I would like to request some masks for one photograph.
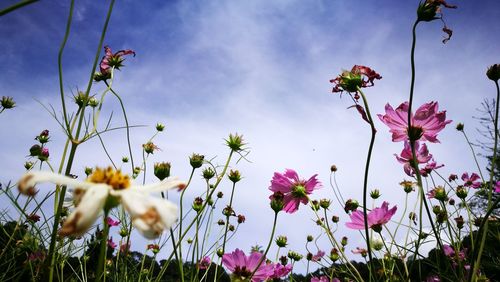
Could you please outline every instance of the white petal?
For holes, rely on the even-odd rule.
[[[33,171],[25,174],[18,182],[18,186],[20,193],[27,195],[33,195],[37,193],[34,187],[37,183],[46,182],[50,182],[59,185],[64,185],[72,187],[77,187],[85,189],[93,185],[92,183],[80,181],[70,177],[55,173],[46,171]]]
[[[133,224],[143,236],[149,239],[156,239],[165,229],[169,229],[174,224],[178,217],[177,206],[169,201],[152,197],[134,190],[127,189],[121,193],[122,204],[130,215],[132,219]]]
[[[136,190],[140,192],[144,192],[149,193],[166,191],[175,188],[182,188],[186,186],[186,182],[178,180],[177,176],[172,178],[164,179],[163,181],[152,184],[140,186],[132,186],[128,189],[131,190]]]
[[[103,209],[109,193],[110,187],[104,184],[95,184],[87,190],[83,196],[78,206],[68,217],[59,231],[59,235],[64,236],[81,236],[91,227]]]

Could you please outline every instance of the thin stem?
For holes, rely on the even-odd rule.
[[[64,93],[63,79],[62,62],[62,57],[63,53],[67,40],[69,36],[72,21],[74,6],[74,0],[72,0],[70,4],[70,9],[67,21],[66,28],[63,40],[60,47],[58,54],[58,69],[59,83],[61,102],[63,111],[64,123],[66,127],[66,131],[68,134],[68,138],[72,138],[71,134],[72,132],[69,125],[69,120],[68,122],[66,107]]]
[[[367,247],[370,263],[369,280],[372,281],[372,273],[374,270],[373,257],[371,251],[370,236],[368,224],[367,208],[368,180],[369,170],[372,152],[374,144],[375,139],[376,131],[370,112],[368,104],[366,97],[360,88],[358,86],[358,91],[362,98],[365,108],[367,116],[371,129],[371,137],[366,162],[364,175],[363,190],[363,205],[364,225]]]
[[[100,250],[97,268],[97,275],[96,277],[97,281],[101,281],[105,280],[105,267],[106,257],[107,243],[109,230],[109,226],[107,222],[107,218],[109,213],[110,212],[106,210],[104,213],[103,220],[103,229],[101,241]]]
[[[8,7],[2,10],[0,10],[0,16],[2,16],[25,6],[39,1],[40,0],[24,0],[26,1],[22,1]]]
[[[500,88],[497,79],[495,82],[497,92],[496,99],[495,120],[494,118],[495,135],[493,153],[491,164],[489,185],[487,186],[488,192],[488,204],[489,212],[490,214],[498,202],[498,199],[493,206],[492,203],[492,198],[494,175],[497,158],[498,134],[499,134],[498,127],[498,123],[500,96]],[[484,247],[488,231],[488,219],[489,213],[482,219],[481,227],[479,231],[484,227],[485,229],[481,235],[481,241],[478,252],[475,247],[472,255],[477,257],[476,262],[472,264],[474,265],[472,273],[471,280],[473,280],[477,273],[480,265],[482,254]]]
[[[267,254],[272,244],[276,227],[277,223],[277,219],[278,215],[279,212],[275,212],[274,218],[272,231],[271,234],[270,239],[267,246],[265,251],[259,261],[259,262],[251,274],[248,278],[248,280],[251,280],[259,268],[265,260]]]

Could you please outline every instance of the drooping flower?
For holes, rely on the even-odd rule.
[[[320,261],[323,257],[325,254],[325,252],[321,250],[317,250],[319,251],[314,255],[312,256],[311,261],[316,262]]]
[[[446,120],[446,111],[438,111],[438,102],[432,102],[426,103],[417,109],[414,115],[413,112],[410,117],[411,123],[411,128],[408,130],[408,117],[409,103],[405,102],[400,105],[394,110],[390,104],[386,104],[385,109],[386,114],[384,115],[378,114],[379,119],[390,128],[390,132],[392,133],[392,141],[396,142],[408,140],[418,141],[416,140],[427,141],[434,143],[438,143],[437,134],[448,124],[452,122],[451,120]]]
[[[355,65],[350,71],[343,71],[340,75],[335,78],[330,80],[334,85],[332,92],[336,93],[345,91],[350,93],[354,93],[358,91],[358,88],[363,88],[370,87],[374,85],[374,80],[376,79],[380,80],[382,77],[375,71],[368,67],[359,65]]]
[[[496,193],[500,193],[500,181],[497,181],[494,188],[495,188],[494,192]]]
[[[107,244],[109,248],[114,249],[118,246],[117,245],[113,240],[111,236],[107,241]]]
[[[209,265],[210,267],[211,262],[210,257],[206,256],[202,258],[198,264],[198,269],[203,270],[208,269]]]
[[[281,193],[284,195],[283,200],[284,205],[283,210],[288,213],[293,213],[298,210],[300,203],[307,204],[309,200],[308,196],[315,190],[320,188],[321,184],[317,178],[317,174],[314,175],[307,180],[301,179],[295,171],[291,169],[286,169],[285,173],[281,173],[275,172],[271,182],[270,190],[274,192],[270,197],[272,201],[276,193]]]
[[[474,173],[471,174],[469,178],[469,174],[466,172],[462,174],[461,179],[465,182],[464,185],[464,186],[469,187],[476,189],[480,187],[481,187],[481,182],[479,181],[480,177],[478,174]]]
[[[108,46],[104,46],[105,54],[101,60],[99,67],[101,72],[94,75],[94,80],[98,81],[110,79],[111,77],[111,68],[119,69],[123,66],[124,56],[132,54],[135,58],[136,52],[130,49],[121,50],[113,54],[111,48]]]
[[[106,220],[107,224],[111,227],[117,226],[121,223],[120,222],[119,220],[113,220],[111,217],[107,217]]]
[[[340,282],[340,280],[338,278],[334,278],[330,280],[331,279],[327,276],[321,276],[319,277],[311,277],[311,278],[310,282]]]
[[[241,281],[248,280],[259,263],[263,255],[262,253],[258,252],[253,252],[247,257],[244,252],[239,249],[237,249],[230,253],[224,254],[222,258],[222,264],[231,272],[235,279],[239,279]],[[252,282],[264,281],[270,277],[274,274],[274,265],[270,264],[262,263],[257,270],[251,279]]]
[[[291,272],[293,268],[292,264],[290,264],[284,265],[280,263],[276,263],[275,265],[274,263],[274,272],[270,279],[279,279],[286,276]]]
[[[96,168],[90,176],[83,182],[70,177],[46,171],[28,172],[18,182],[19,191],[23,194],[32,196],[36,194],[35,184],[46,182],[51,182],[58,185],[65,185],[73,188],[73,199],[76,209],[68,216],[58,234],[64,236],[81,236],[90,228],[103,210],[109,210],[121,203],[131,217],[133,224],[144,237],[151,239],[158,237],[164,230],[169,228],[177,219],[177,206],[167,200],[151,197],[149,193],[164,191],[178,187],[185,186],[185,182],[174,179],[165,180],[154,184],[139,186],[132,185],[130,178],[118,171],[111,168],[105,169]]]
[[[433,158],[431,161],[426,164],[424,168],[420,169],[420,173],[423,177],[427,177],[431,172],[439,168],[444,167],[444,164],[442,164],[438,165],[434,160]]]
[[[404,165],[404,169],[405,173],[409,176],[413,176],[415,173],[411,163],[413,160],[413,156],[410,144],[407,140],[404,143],[404,148],[399,156],[395,154],[396,159],[402,164]],[[417,164],[423,164],[429,162],[432,158],[432,154],[430,154],[425,143],[420,146],[420,144],[417,140],[415,143],[415,151],[417,160]]]
[[[368,256],[367,255],[367,250],[363,248],[357,247],[355,247],[357,248],[351,251],[354,254],[359,254],[364,257]]]
[[[388,207],[389,203],[384,201],[381,207],[374,208],[367,214],[368,220],[368,227],[372,229],[377,232],[380,232],[382,228],[382,225],[386,224],[390,220],[397,210],[397,206],[395,206],[389,210]],[[364,215],[362,211],[356,209],[350,216],[351,222],[347,222],[346,226],[352,229],[365,229],[364,220]]]

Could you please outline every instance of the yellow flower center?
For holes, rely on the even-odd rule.
[[[113,189],[117,190],[121,190],[130,187],[130,180],[128,175],[122,174],[120,170],[115,170],[109,166],[107,169],[96,168],[93,172],[87,179],[88,182],[96,183],[100,183],[110,185]]]

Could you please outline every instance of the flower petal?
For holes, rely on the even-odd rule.
[[[109,194],[110,187],[105,184],[95,184],[88,189],[82,197],[78,206],[68,217],[64,222],[62,227],[58,233],[62,236],[81,236],[91,227],[101,212],[104,206]]]
[[[149,195],[136,191],[138,190],[126,189],[121,194],[122,204],[131,216],[134,225],[143,236],[149,239],[157,238],[164,230],[169,228],[174,224],[177,219],[177,206],[169,201],[148,196]]]
[[[174,188],[178,188],[182,190],[186,185],[186,182],[178,180],[178,178],[176,177],[172,177],[159,182],[153,184],[138,186],[134,186],[128,187],[130,188],[122,191],[131,190],[135,190],[143,193],[143,192],[147,193],[160,192],[170,190]]]
[[[94,184],[87,182],[80,181],[70,177],[55,173],[46,171],[35,171],[26,173],[18,182],[18,187],[19,191],[23,194],[32,196],[37,192],[34,187],[37,183],[46,182],[50,182],[59,185],[63,185],[85,189],[86,189],[94,185]]]

